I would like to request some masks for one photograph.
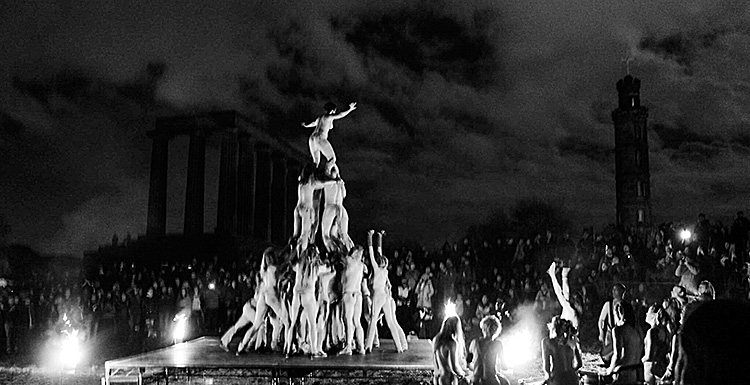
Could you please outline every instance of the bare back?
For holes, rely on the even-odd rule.
[[[346,258],[346,263],[342,279],[343,293],[361,292],[361,284],[363,280],[364,272],[364,263],[356,258],[350,256]]]
[[[317,120],[316,127],[312,135],[314,136],[318,136],[324,139],[327,139],[329,131],[333,128],[334,115],[325,114],[320,116]]]

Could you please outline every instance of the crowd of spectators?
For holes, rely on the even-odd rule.
[[[487,314],[499,315],[503,323],[512,323],[518,306],[531,307],[544,317],[559,313],[559,306],[545,270],[553,260],[570,268],[571,297],[583,307],[582,318],[594,321],[614,282],[626,284],[628,300],[644,315],[649,304],[658,302],[678,283],[690,294],[697,294],[698,283],[707,278],[715,285],[717,297],[748,300],[750,273],[747,262],[749,221],[739,212],[733,224],[711,223],[702,215],[693,223],[668,223],[653,227],[619,231],[612,226],[596,231],[587,227],[576,238],[565,232],[558,234],[548,231],[528,236],[510,236],[493,239],[465,239],[457,243],[447,243],[439,249],[400,247],[385,248],[390,262],[390,280],[397,307],[397,317],[406,333],[429,339],[436,334],[446,301],[454,302],[467,333],[478,333],[480,320]],[[4,326],[1,338],[5,354],[12,354],[51,333],[66,319],[78,325],[85,339],[119,347],[131,353],[150,349],[170,343],[173,318],[179,313],[190,314],[192,336],[207,334],[217,335],[231,325],[240,314],[244,303],[252,298],[260,255],[222,264],[217,257],[165,264],[155,268],[130,261],[103,261],[95,272],[49,272],[16,282],[12,290],[5,288],[0,301],[0,320]],[[688,238],[680,237],[685,228],[692,232]]]

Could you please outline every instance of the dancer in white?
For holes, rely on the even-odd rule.
[[[370,258],[373,269],[372,282],[372,297],[373,301],[368,330],[366,344],[366,350],[371,350],[375,337],[375,330],[378,318],[383,310],[386,322],[389,328],[398,352],[402,352],[406,349],[402,344],[401,336],[403,332],[394,316],[396,311],[392,307],[392,301],[388,300],[392,297],[387,293],[386,288],[388,276],[388,261],[386,257],[382,255],[382,238],[383,232],[378,233],[379,237],[377,258],[373,249],[372,242],[373,230],[368,231],[368,245],[370,254]]]
[[[365,269],[365,265],[362,259],[363,255],[363,251],[361,247],[353,248],[344,260],[344,269],[342,275],[342,300],[346,333],[346,340],[344,349],[340,354],[352,354],[352,348],[357,348],[360,354],[364,354],[364,331],[360,321],[362,315],[363,297],[361,289]],[[357,346],[353,347],[354,341],[355,335]]]
[[[316,247],[311,247],[298,257],[292,268],[296,274],[293,290],[293,296],[290,311],[290,327],[286,330],[285,351],[287,355],[291,354],[291,349],[296,325],[299,320],[300,324],[300,329],[304,330],[305,326],[304,322],[306,317],[309,328],[308,336],[311,355],[318,357],[323,357],[327,355],[320,350],[317,341],[317,301],[315,297],[315,293],[319,275],[327,272],[330,268],[321,264]],[[304,317],[300,317],[300,312],[304,312]]]
[[[260,341],[256,341],[259,330],[265,323],[265,318],[269,308],[271,309],[278,320],[285,330],[289,328],[288,311],[285,305],[282,301],[277,286],[280,267],[286,262],[286,259],[291,251],[291,246],[288,246],[278,254],[273,248],[268,248],[264,251],[261,263],[260,272],[261,278],[257,289],[258,297],[256,307],[255,318],[252,326],[246,333],[238,348],[239,353],[254,342],[258,348]],[[274,328],[274,338],[271,345],[277,344],[280,331]]]
[[[345,248],[344,252],[348,252],[353,247],[353,243],[348,234],[349,220],[348,214],[343,205],[343,201],[346,196],[346,190],[344,181],[340,179],[340,175],[337,166],[334,166],[331,171],[331,176],[339,180],[334,184],[329,184],[324,187],[324,200],[322,220],[322,232],[324,244],[329,252],[335,250],[340,242]]]

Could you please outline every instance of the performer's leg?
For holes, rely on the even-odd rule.
[[[351,354],[355,331],[355,308],[356,300],[353,293],[344,293],[343,300],[343,305],[346,337],[344,349],[341,354]]]
[[[229,344],[236,333],[238,329],[240,329],[249,324],[255,319],[255,310],[249,302],[248,302],[243,305],[242,313],[240,317],[233,326],[228,329],[221,338],[221,343],[224,348],[228,348]]]
[[[264,325],[265,321],[265,317],[267,313],[266,299],[266,294],[262,293],[258,298],[256,306],[255,318],[252,326],[246,333],[238,347],[238,352],[240,352],[250,345],[254,342],[260,328]]]
[[[300,294],[294,292],[290,311],[290,322],[289,327],[286,331],[285,342],[285,353],[290,355],[295,330],[297,324],[300,311]]]
[[[310,136],[310,137],[308,141],[309,148],[312,156],[313,162],[316,166],[316,168],[319,164],[320,160],[320,156],[321,150],[319,145],[318,140],[315,136]]]
[[[403,331],[395,318],[395,311],[391,305],[391,300],[389,297],[385,302],[383,307],[385,319],[390,331],[398,352],[403,352],[405,349],[402,343],[402,339]]]
[[[332,146],[328,140],[322,138],[317,141],[318,149],[318,160],[321,152],[328,160],[328,167],[330,168],[325,171],[329,172],[331,167],[336,163],[336,156]],[[318,164],[316,161],[316,165]]]
[[[385,293],[380,293],[379,291],[373,293],[372,302],[373,300],[372,309],[370,316],[369,323],[367,333],[367,337],[365,347],[366,350],[371,350],[375,337],[377,325],[378,318],[385,302]]]
[[[303,297],[303,311],[306,315],[308,319],[308,335],[311,354],[317,356],[325,356],[324,352],[318,350],[318,343],[317,339],[318,335],[317,324],[317,313],[318,311],[314,293],[306,293]]]
[[[353,316],[354,323],[356,340],[360,355],[365,353],[364,334],[364,330],[362,326],[361,322],[363,303],[363,299],[361,293],[357,293],[355,296],[354,317]]]

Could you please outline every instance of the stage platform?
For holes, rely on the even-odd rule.
[[[282,379],[304,383],[305,378],[366,379],[368,383],[377,383],[378,378],[393,378],[394,372],[414,383],[420,380],[429,380],[433,366],[431,344],[429,340],[409,340],[409,350],[403,353],[397,353],[392,340],[381,340],[381,345],[368,355],[336,355],[313,359],[308,356],[295,356],[288,358],[279,353],[250,353],[238,356],[223,350],[218,337],[201,337],[193,340],[146,353],[105,362],[105,377],[106,385],[117,383],[142,383],[152,381],[176,382],[173,378],[179,377],[196,378],[211,378],[211,383],[222,383],[221,378],[241,378],[262,377],[276,384]]]

